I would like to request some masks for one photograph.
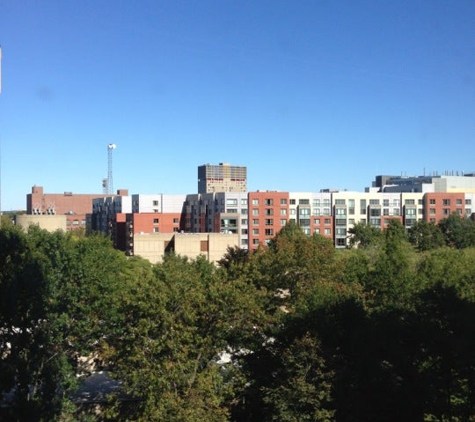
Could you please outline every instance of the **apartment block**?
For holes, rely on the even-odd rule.
[[[267,191],[248,192],[248,245],[249,249],[256,249],[261,245],[265,245],[271,239],[287,224],[290,213],[290,209],[289,192]]]
[[[232,166],[228,163],[221,163],[217,165],[206,164],[198,167],[198,193],[201,194],[217,192],[247,192],[247,168],[243,166]]]

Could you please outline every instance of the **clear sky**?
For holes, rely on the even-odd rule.
[[[197,193],[197,166],[225,162],[248,167],[248,190],[318,191],[324,187],[362,191],[378,174],[415,175],[437,171],[475,171],[475,0],[198,0],[192,1],[122,0],[0,0],[0,43],[3,52],[0,106],[2,210],[25,209],[27,195],[33,185],[42,185],[47,193],[102,193],[102,179],[107,177],[107,144],[118,144],[113,157],[113,189],[128,189],[130,193]]]

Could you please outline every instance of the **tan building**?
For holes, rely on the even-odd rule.
[[[66,215],[30,215],[24,214],[15,216],[15,224],[22,228],[26,230],[28,229],[30,225],[36,225],[45,230],[52,232],[59,230],[66,231],[67,227],[67,220]]]
[[[243,166],[232,166],[228,163],[221,163],[217,165],[206,164],[198,167],[198,193],[202,194],[206,193],[221,192],[247,192],[247,168]]]
[[[133,237],[133,251],[131,254],[145,258],[154,264],[162,261],[165,254],[172,252],[178,255],[185,256],[191,259],[196,259],[199,255],[204,255],[209,262],[215,262],[221,259],[226,252],[228,247],[239,246],[239,238],[237,234],[205,233],[151,233],[149,234],[135,234]]]

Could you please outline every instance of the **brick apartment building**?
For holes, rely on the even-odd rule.
[[[475,173],[461,176],[447,175],[430,177],[422,176],[411,178],[388,176],[377,176],[373,186],[362,192],[331,190],[326,189],[316,192],[240,191],[247,185],[246,170],[222,163],[218,166],[200,166],[198,188],[205,191],[196,194],[180,195],[161,194],[153,195],[135,194],[130,196],[125,189],[112,196],[97,195],[45,194],[42,187],[34,186],[31,194],[27,195],[28,214],[37,215],[53,215],[64,214],[68,219],[68,229],[87,224],[89,229],[102,232],[111,236],[116,247],[131,255],[137,250],[137,236],[151,234],[206,234],[213,233],[234,235],[232,242],[243,248],[253,250],[266,243],[272,238],[290,221],[296,222],[307,235],[319,234],[332,240],[337,248],[346,248],[348,243],[348,231],[357,223],[362,222],[383,230],[391,219],[397,219],[408,229],[418,221],[423,220],[436,223],[453,213],[470,217],[474,216],[472,205],[475,200]],[[150,246],[148,239],[140,238],[141,245]]]

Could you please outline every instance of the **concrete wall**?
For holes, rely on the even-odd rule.
[[[49,230],[47,231],[53,232],[57,230],[61,230],[66,231],[67,228],[66,223],[67,220],[66,215],[16,215],[15,220],[16,224],[26,230],[27,230],[30,225],[38,225],[42,229]]]
[[[203,255],[211,262],[215,262],[222,258],[227,250],[228,246],[239,246],[239,236],[235,234],[205,233],[153,233],[151,234],[135,234],[133,238],[133,251],[134,255],[143,257],[153,263],[161,262],[168,246],[178,255],[189,257],[191,259],[196,259],[199,255]]]

